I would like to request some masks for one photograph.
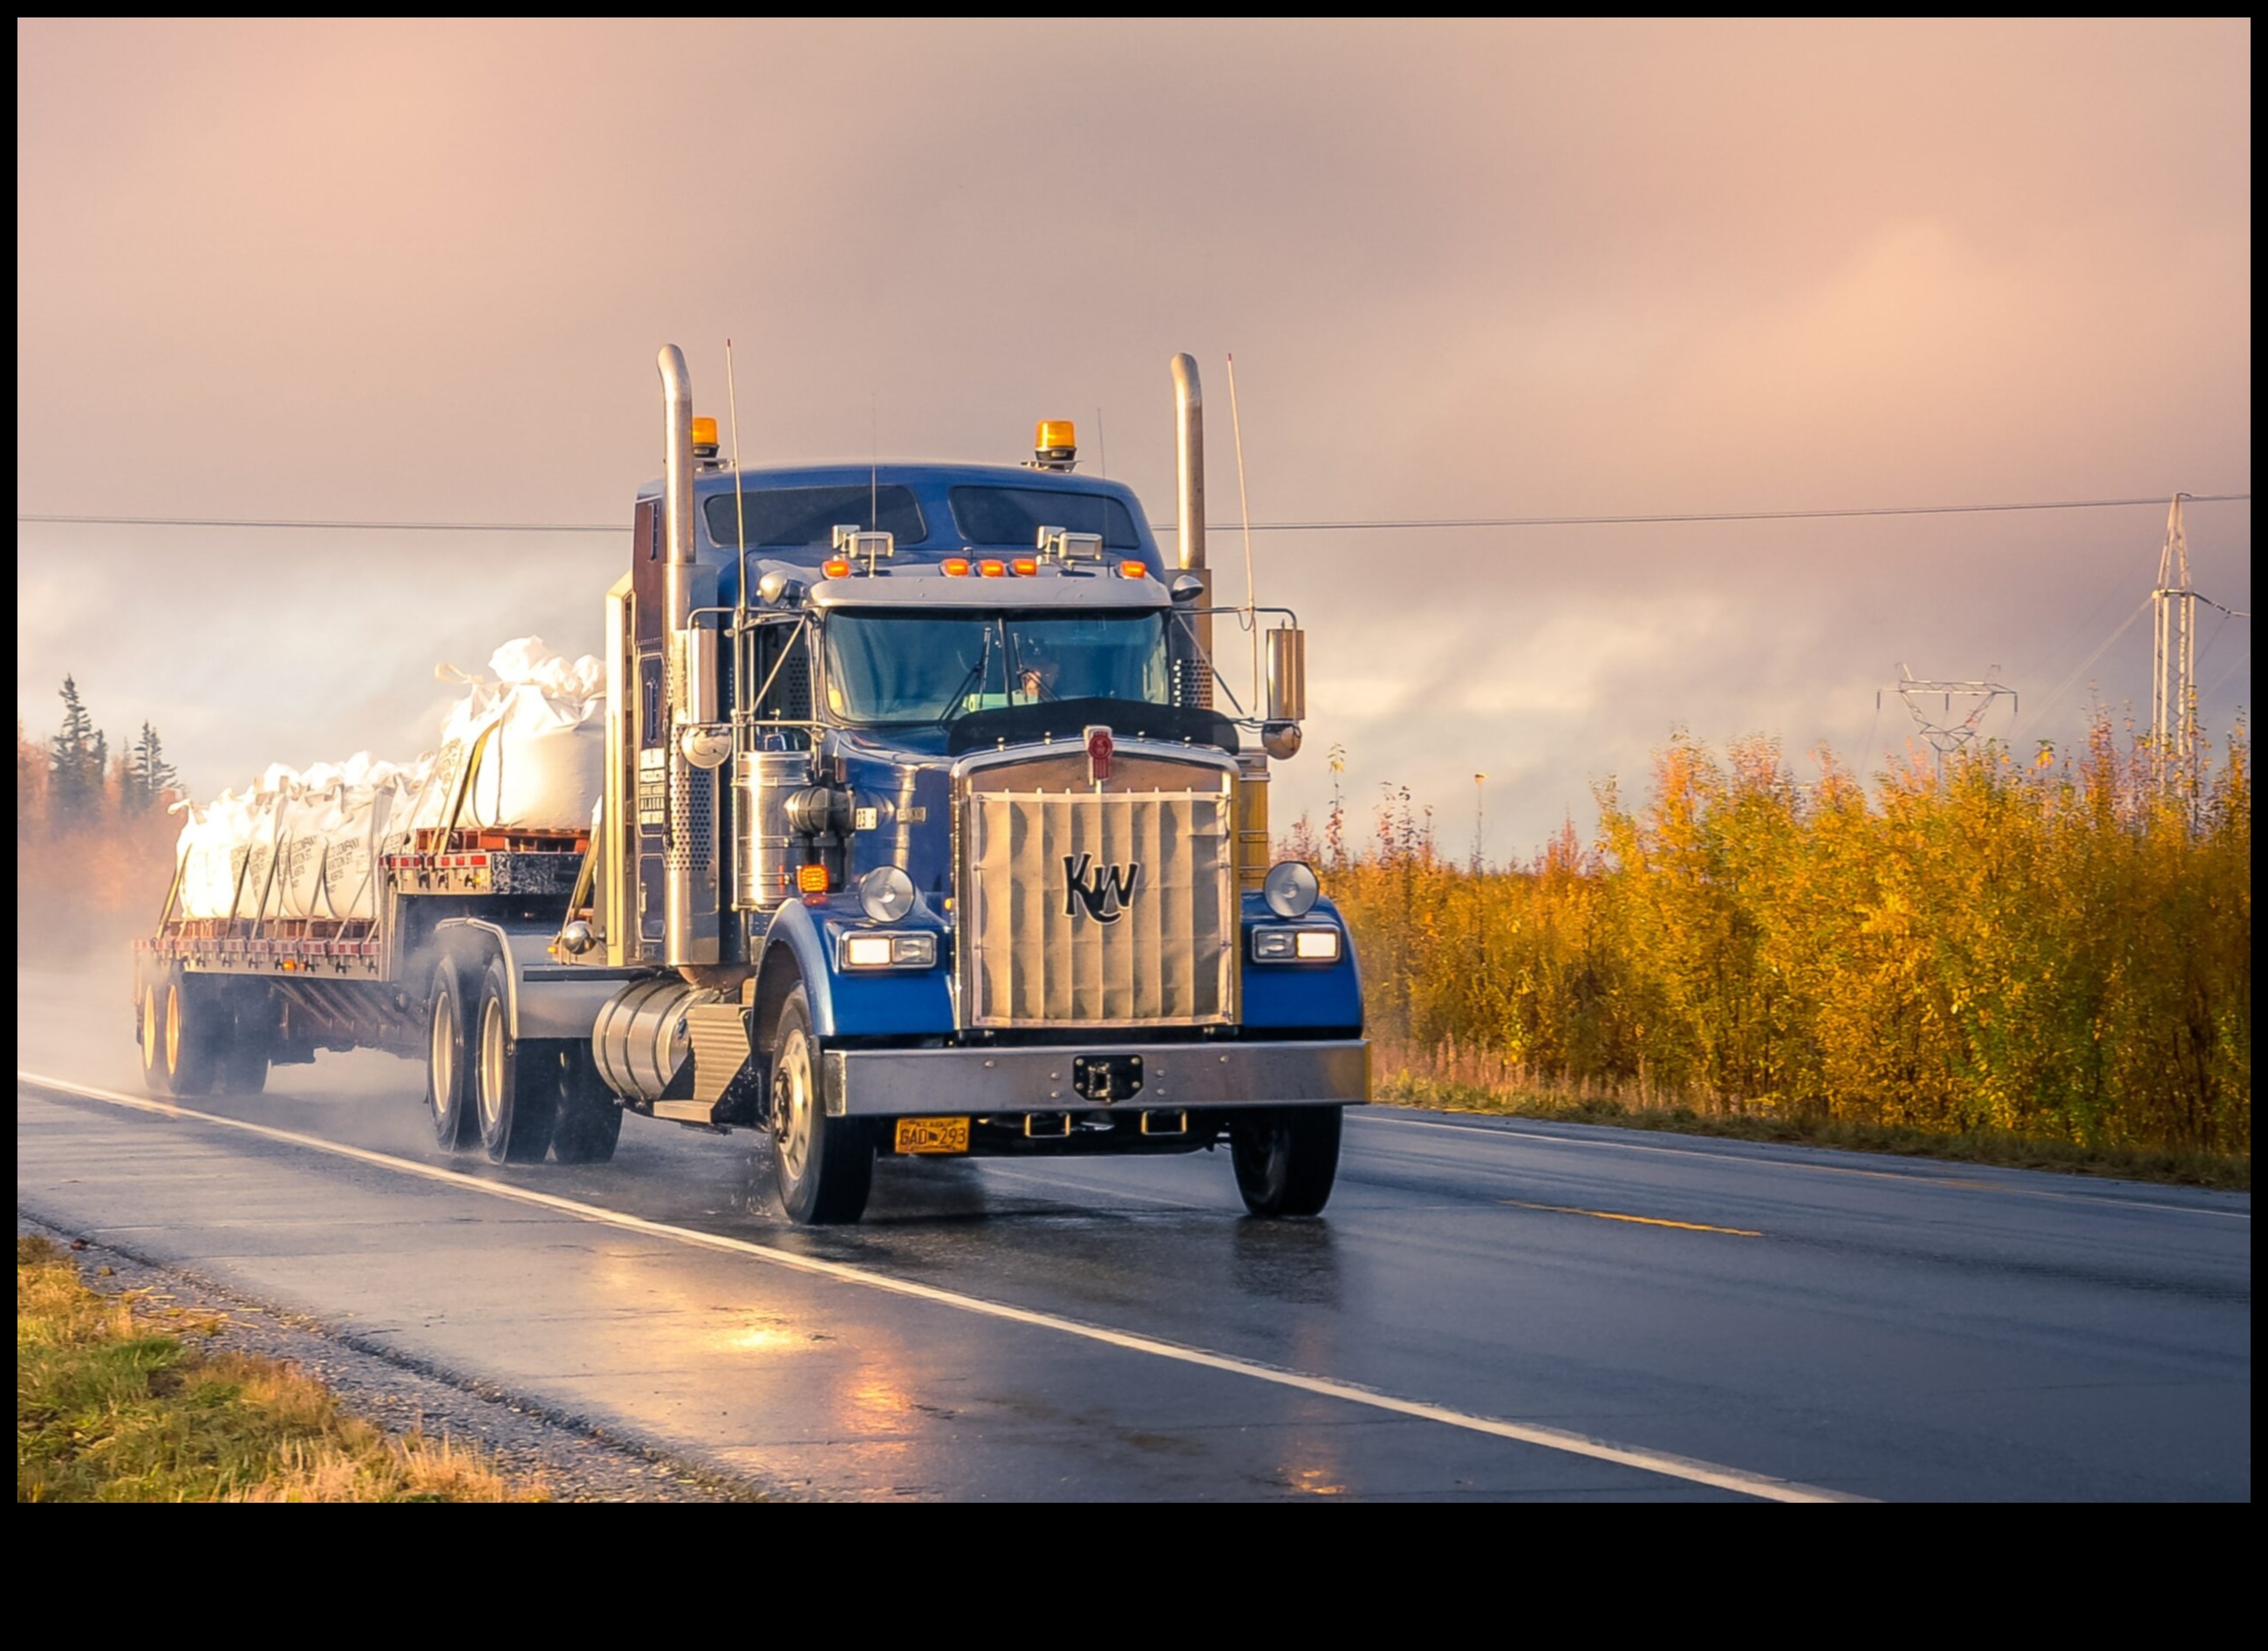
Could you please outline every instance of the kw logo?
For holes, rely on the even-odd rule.
[[[1107,864],[1092,868],[1092,855],[1081,854],[1075,858],[1067,855],[1062,858],[1065,883],[1064,915],[1073,917],[1083,905],[1087,915],[1104,924],[1116,922],[1130,904],[1141,868],[1139,862],[1130,862],[1122,868]]]

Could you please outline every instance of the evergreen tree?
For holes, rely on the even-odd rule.
[[[108,752],[103,732],[94,727],[72,677],[67,674],[61,693],[66,709],[61,731],[50,742],[50,811],[58,822],[84,818],[99,809]]]
[[[122,803],[127,813],[138,816],[162,803],[177,784],[177,774],[163,755],[161,739],[152,725],[145,720],[129,755],[126,781],[122,793]]]
[[[48,781],[48,761],[40,745],[28,737],[19,716],[18,745],[18,804],[19,845],[42,835],[46,826]]]

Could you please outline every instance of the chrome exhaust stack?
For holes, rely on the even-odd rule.
[[[677,967],[720,962],[721,911],[718,855],[719,788],[711,767],[696,766],[686,750],[688,734],[713,715],[717,662],[714,634],[695,636],[694,610],[715,604],[715,575],[696,566],[695,549],[692,396],[685,358],[675,345],[665,345],[657,358],[664,392],[663,636],[666,705],[661,715],[666,777],[663,962]]]
[[[1197,362],[1183,352],[1174,356],[1170,365],[1174,385],[1178,474],[1176,517],[1178,567],[1202,581],[1202,589],[1189,603],[1198,611],[1178,618],[1194,644],[1194,659],[1182,649],[1182,702],[1209,708],[1212,702],[1212,589],[1206,559],[1202,394]]]

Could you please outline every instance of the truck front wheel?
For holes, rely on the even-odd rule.
[[[847,1224],[860,1219],[871,1189],[874,1152],[862,1119],[826,1117],[820,1085],[819,1045],[813,1034],[806,994],[799,986],[782,1006],[773,1041],[770,1119],[778,1189],[786,1214],[799,1225]]]
[[[1343,1109],[1333,1106],[1305,1108],[1235,1122],[1231,1126],[1231,1156],[1238,1188],[1250,1214],[1259,1217],[1306,1216],[1321,1213],[1334,1186],[1342,1135]]]

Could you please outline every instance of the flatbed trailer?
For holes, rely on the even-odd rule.
[[[590,833],[483,830],[420,833],[420,843],[381,855],[376,916],[365,919],[261,917],[197,919],[174,916],[173,894],[156,932],[134,943],[137,1037],[152,1087],[173,1095],[261,1088],[268,1065],[311,1061],[316,1051],[372,1047],[414,1057],[428,1053],[427,999],[433,967],[450,945],[450,930],[471,923],[555,930],[590,850]],[[272,1025],[254,1012],[263,1002],[273,1004]],[[204,1046],[229,1044],[226,1062]]]

